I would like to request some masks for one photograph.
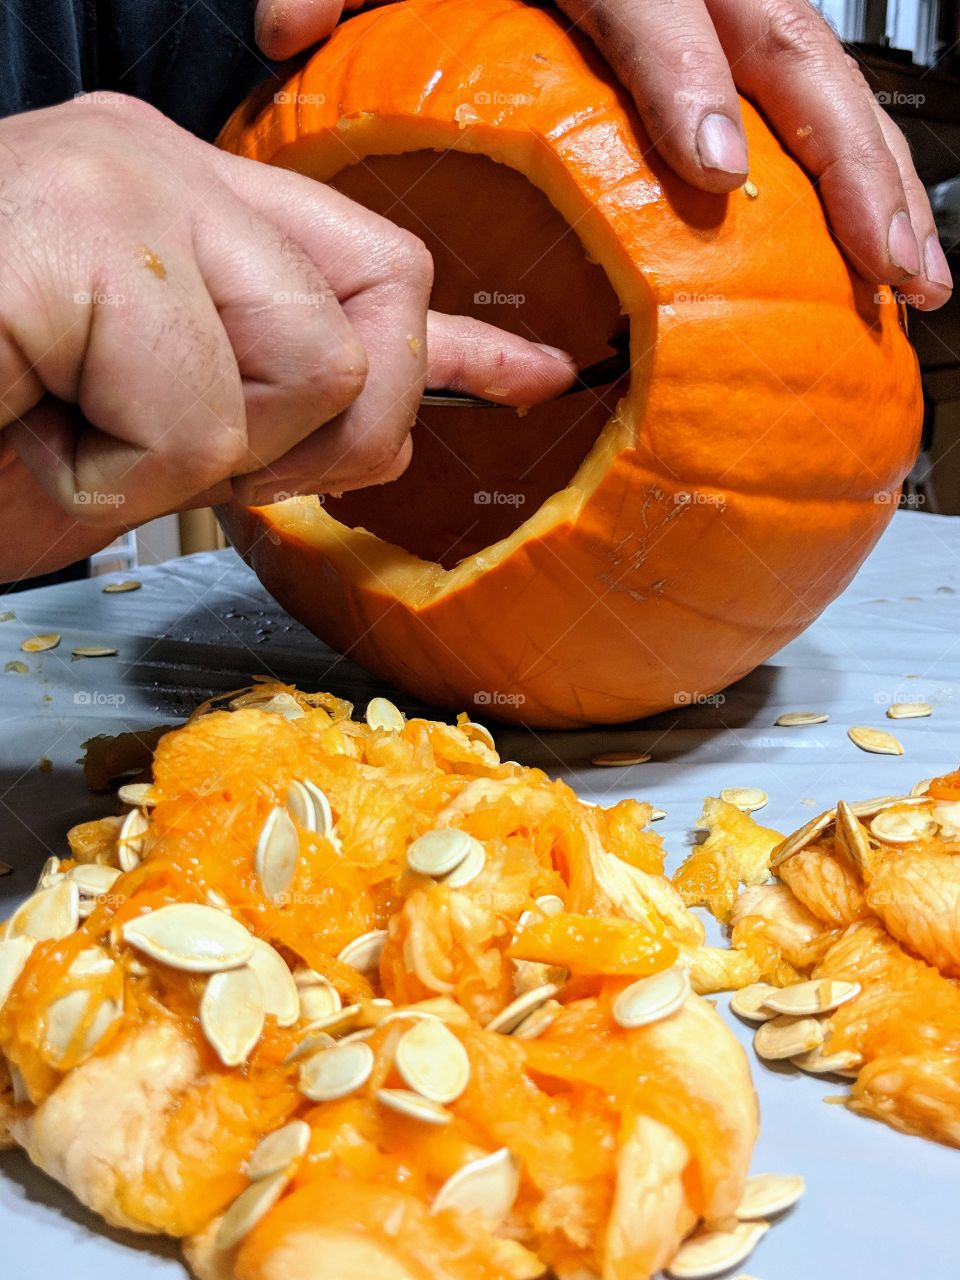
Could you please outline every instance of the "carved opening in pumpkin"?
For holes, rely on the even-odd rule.
[[[487,157],[453,152],[417,151],[398,155],[374,156],[342,170],[329,181],[345,194],[421,237],[433,256],[436,276],[430,305],[437,311],[475,316],[526,337],[571,351],[581,369],[610,355],[609,337],[627,327],[618,299],[601,266],[589,262],[575,231],[541,192],[520,173]],[[326,512],[346,526],[366,528],[382,539],[447,569],[510,534],[552,495],[567,486],[600,434],[625,388],[625,380],[610,389],[577,393],[527,410],[423,407],[415,424],[413,462],[398,481],[326,499]]]

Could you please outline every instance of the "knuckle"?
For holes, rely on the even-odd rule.
[[[768,8],[768,24],[765,40],[766,52],[774,56],[785,54],[792,56],[811,57],[821,56],[829,43],[836,43],[831,31],[811,5],[802,0],[778,0]]]
[[[314,371],[308,373],[302,391],[308,397],[333,403],[335,413],[348,407],[359,396],[365,385],[368,372],[368,358],[364,348],[356,337],[346,336],[326,352],[326,357]]]
[[[398,233],[394,249],[396,260],[400,266],[407,284],[427,294],[432,287],[434,272],[433,258],[423,241],[411,233],[398,228]]]
[[[192,433],[189,439],[178,437],[178,433],[172,433],[159,443],[156,450],[155,463],[173,479],[180,475],[189,467],[190,488],[198,491],[233,475],[245,464],[247,457],[247,446],[244,432],[239,428],[222,425],[207,431]]]

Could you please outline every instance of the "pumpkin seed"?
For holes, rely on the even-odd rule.
[[[106,584],[102,589],[102,592],[108,594],[125,593],[141,589],[142,583],[137,580],[121,580],[116,582]]]
[[[366,721],[370,729],[394,732],[402,732],[406,722],[400,710],[388,699],[381,697],[374,697],[367,705],[365,716]]]
[[[299,855],[299,839],[296,828],[286,808],[275,807],[267,817],[258,839],[254,857],[255,868],[266,896],[276,903],[284,897],[295,877]]]
[[[74,647],[71,651],[72,658],[97,658],[117,655],[118,650],[112,647],[91,645]]]
[[[364,1086],[372,1073],[375,1062],[375,1055],[369,1044],[363,1041],[354,1041],[347,1044],[339,1044],[308,1057],[300,1066],[298,1087],[301,1093],[312,1101],[323,1102],[346,1097]]]
[[[246,1174],[252,1183],[279,1173],[288,1172],[293,1164],[301,1159],[308,1149],[311,1135],[310,1127],[305,1121],[297,1119],[290,1122],[263,1138],[251,1154],[247,1162]]]
[[[61,939],[76,931],[79,924],[79,888],[74,882],[65,879],[47,888],[37,891],[18,908],[6,923],[4,937],[8,939],[26,936],[36,941]]]
[[[720,799],[747,813],[761,809],[769,802],[769,795],[761,789],[752,787],[729,787],[720,790]]]
[[[826,713],[803,711],[805,712],[792,712],[784,713],[777,717],[774,724],[781,727],[795,727],[825,723],[830,719]]]
[[[753,1043],[758,1056],[767,1060],[779,1060],[791,1058],[819,1047],[824,1041],[824,1031],[821,1023],[812,1017],[798,1017],[780,1015],[762,1024],[756,1031]]]
[[[307,1036],[292,1050],[283,1058],[283,1065],[288,1065],[319,1052],[324,1049],[331,1048],[338,1043],[331,1035],[322,1032]]]
[[[290,1179],[290,1173],[285,1171],[253,1182],[234,1200],[222,1218],[217,1231],[215,1248],[219,1251],[231,1250],[260,1222],[279,1200]]]
[[[152,783],[127,783],[120,786],[117,794],[121,802],[130,806],[144,808],[153,807],[157,802],[157,796]]]
[[[660,808],[653,807],[651,811],[650,821],[658,821],[667,817],[667,811]]]
[[[536,1038],[549,1028],[556,1019],[562,1008],[559,1002],[552,1000],[547,1000],[519,1023],[511,1033],[515,1039],[527,1040]]]
[[[50,1061],[55,1065],[61,1064],[65,1059],[82,1021],[87,1017],[91,1000],[95,998],[89,990],[77,989],[66,993],[51,1003],[47,1011],[45,1027],[45,1047]],[[120,1002],[110,999],[99,1000],[93,1017],[89,1022],[80,1051],[81,1059],[89,1056],[123,1012]]]
[[[216,908],[197,903],[180,903],[162,907],[125,922],[120,930],[124,941],[155,960],[182,971],[201,973],[213,973],[237,968],[248,963],[253,956],[254,945],[252,936],[240,922]]]
[[[321,979],[319,982],[298,987],[300,1014],[301,1019],[313,1022],[339,1012],[342,1008],[342,1000],[336,989],[326,980]]]
[[[4,1005],[23,969],[35,944],[35,940],[25,936],[0,940],[0,1009]]]
[[[903,845],[913,843],[930,837],[936,830],[937,824],[929,812],[914,810],[884,810],[876,815],[870,823],[870,830],[876,838],[887,844]]]
[[[306,987],[316,985],[331,985],[325,977],[318,972],[306,966],[299,966],[294,969],[292,976],[298,988]]]
[[[775,1015],[773,1011],[765,1007],[765,999],[776,992],[777,988],[769,984],[760,982],[751,984],[735,992],[730,1001],[730,1009],[741,1018],[752,1023],[760,1023],[771,1020]]]
[[[200,1024],[206,1038],[225,1066],[234,1067],[245,1061],[259,1040],[264,1027],[266,1010],[261,983],[253,969],[248,964],[227,971],[214,973],[208,980],[200,1002]]]
[[[41,869],[36,888],[41,889],[50,887],[64,877],[60,870],[61,861],[58,857],[51,855],[46,860]]]
[[[374,1025],[360,1028],[341,1037],[333,1043],[341,1045],[349,1044],[354,1041],[371,1039],[377,1029]]]
[[[927,702],[903,702],[890,704],[886,711],[886,716],[891,719],[922,718],[932,716],[933,706]]]
[[[314,830],[319,834],[329,837],[333,831],[334,823],[333,813],[329,799],[323,790],[309,779],[305,779],[301,783],[312,799],[315,813]]]
[[[310,794],[299,780],[295,780],[290,783],[286,796],[285,804],[288,811],[295,823],[304,829],[311,831],[315,830],[316,816],[313,800]]]
[[[101,946],[93,946],[84,949],[77,953],[69,967],[69,973],[76,977],[102,976],[114,970],[114,962],[106,951]]]
[[[254,709],[266,714],[276,714],[289,721],[295,721],[305,717],[306,712],[294,696],[285,692],[279,692],[263,701],[253,704]]]
[[[132,809],[125,817],[119,831],[117,851],[120,868],[124,871],[132,871],[139,863],[144,851],[146,835],[149,829],[149,821],[140,809]]]
[[[553,894],[547,894],[536,897],[535,901],[535,905],[542,914],[550,917],[565,912],[565,905],[563,900],[559,895]]]
[[[361,1008],[359,1004],[351,1004],[313,1020],[309,1023],[305,1030],[312,1032],[326,1031],[332,1033],[345,1030],[356,1023]],[[301,992],[301,1003],[303,1000],[303,992]]]
[[[443,1022],[433,1017],[418,1021],[402,1035],[396,1046],[395,1063],[398,1072],[406,1084],[414,1091],[434,1102],[448,1104],[456,1100],[466,1088],[470,1080],[471,1070],[469,1057],[461,1042]]]
[[[831,809],[820,814],[809,821],[775,847],[772,852],[769,867],[774,868],[810,844],[835,821],[835,811]]]
[[[77,864],[67,874],[68,878],[76,883],[81,894],[87,897],[94,898],[107,893],[116,881],[123,873],[119,870],[106,865],[98,864]]]
[[[898,755],[904,755],[903,746],[896,737],[885,731],[869,726],[853,726],[847,730],[847,736],[857,747],[866,752],[875,754]]]
[[[942,838],[952,840],[960,838],[960,801],[942,801],[935,804],[931,812],[931,816],[940,827]]]
[[[613,1001],[612,1010],[613,1019],[622,1029],[634,1029],[665,1019],[680,1009],[690,996],[692,990],[688,969],[675,965],[660,973],[635,981],[621,991]]]
[[[831,1074],[856,1077],[863,1062],[862,1056],[853,1050],[840,1050],[831,1054],[823,1052],[822,1047],[792,1057],[791,1062],[805,1072],[816,1075]]]
[[[411,1090],[387,1088],[380,1088],[376,1094],[377,1101],[385,1107],[403,1116],[436,1126],[447,1125],[453,1118],[453,1113],[441,1105]]]
[[[362,973],[378,970],[381,955],[388,937],[388,931],[384,929],[376,929],[360,935],[339,952],[337,959]]]
[[[735,1215],[742,1220],[764,1219],[784,1212],[799,1201],[805,1191],[805,1180],[801,1174],[771,1174],[756,1174],[747,1179],[742,1197]]]
[[[492,751],[496,752],[496,745],[492,734],[489,729],[485,726],[471,720],[467,720],[458,725],[462,732],[466,733],[468,737],[474,738],[480,741]]]
[[[881,796],[859,801],[849,802],[848,808],[855,816],[862,819],[871,817],[885,809],[903,804],[922,803],[918,798],[907,796]]]
[[[474,845],[479,843],[464,830],[449,827],[430,830],[412,841],[407,850],[407,862],[410,869],[424,875],[437,877],[447,875],[463,862]]]
[[[824,978],[805,981],[777,990],[765,999],[765,1007],[777,1013],[799,1017],[822,1014],[833,1011],[857,996],[861,990],[860,983]]]
[[[600,767],[623,767],[639,765],[649,762],[652,758],[651,753],[623,751],[611,751],[598,754],[591,759],[592,765]]]
[[[466,856],[455,869],[442,877],[442,883],[452,888],[463,888],[477,878],[483,872],[486,862],[486,855],[484,847],[479,841],[474,841],[471,845]]]
[[[870,844],[865,827],[845,802],[841,801],[837,804],[835,839],[837,847],[862,871],[868,872],[873,864],[874,852]]]
[[[31,1101],[22,1073],[16,1065],[8,1062],[8,1071],[12,1088],[14,1106],[19,1106]]]
[[[507,1034],[512,1032],[531,1014],[559,992],[560,987],[552,983],[546,983],[525,992],[511,1002],[486,1024],[485,1030]]]
[[[920,781],[914,785],[910,792],[910,797],[922,797],[926,795],[933,778],[928,778]]]
[[[253,937],[254,950],[248,965],[258,978],[261,986],[265,1013],[274,1017],[280,1027],[293,1026],[299,1019],[301,1014],[300,995],[289,969],[282,957],[270,944],[259,938]]]
[[[294,821],[305,830],[328,836],[333,827],[333,816],[329,800],[323,791],[309,780],[294,780],[289,786],[285,802],[286,807]]]
[[[667,1275],[677,1280],[709,1280],[738,1265],[750,1255],[769,1228],[766,1222],[740,1222],[729,1231],[715,1230],[700,1230],[686,1239],[664,1271]]]
[[[496,1231],[510,1213],[519,1189],[519,1166],[507,1147],[493,1153],[468,1163],[449,1177],[436,1194],[430,1211],[437,1213],[452,1209],[479,1217],[489,1231]]]
[[[20,674],[29,674],[29,668],[27,664],[18,660],[11,660],[6,663],[4,668],[5,672]]]
[[[20,647],[23,652],[32,653],[44,652],[55,648],[61,643],[61,633],[46,633],[27,638],[21,643]]]

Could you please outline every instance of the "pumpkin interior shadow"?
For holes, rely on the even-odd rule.
[[[427,245],[436,265],[431,307],[441,312],[471,316],[527,338],[571,351],[581,369],[612,354],[608,338],[627,327],[618,299],[601,266],[587,260],[580,239],[544,194],[520,173],[481,155],[419,150],[399,155],[372,156],[335,174],[330,185],[414,233]],[[327,513],[348,526],[368,528],[382,539],[447,568],[507,536],[571,480],[610,417],[623,389],[623,385],[586,391],[532,407],[519,415],[515,409],[421,407],[413,432],[414,458],[406,473],[393,483],[324,500]]]

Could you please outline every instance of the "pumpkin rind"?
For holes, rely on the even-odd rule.
[[[654,154],[623,92],[589,46],[548,12],[511,0],[407,0],[350,18],[285,86],[260,90],[234,114],[220,141],[229,150],[326,178],[367,155],[447,148],[484,154],[525,174],[575,227],[588,255],[602,264],[631,322],[632,378],[624,399],[569,485],[505,539],[448,571],[337,523],[316,504],[296,500],[266,508],[222,507],[219,517],[232,541],[281,604],[324,639],[379,675],[436,705],[484,705],[488,714],[548,727],[623,721],[693,701],[736,681],[803,630],[846,585],[887,524],[916,451],[921,413],[916,361],[903,330],[901,309],[890,293],[854,278],[829,234],[817,194],[753,108],[742,103],[757,197],[704,195],[685,186]]]

